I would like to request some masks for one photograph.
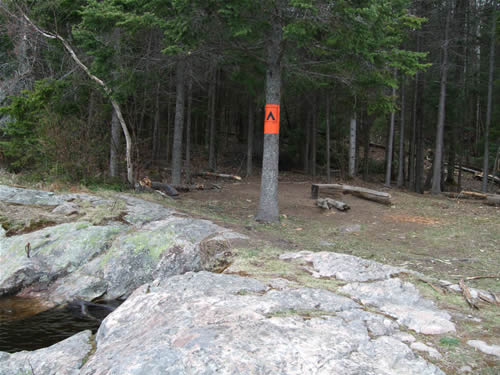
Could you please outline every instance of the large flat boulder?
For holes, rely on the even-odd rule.
[[[377,322],[381,323],[385,318],[362,310],[361,306],[349,299],[327,291],[306,288],[275,290],[256,280],[230,275],[199,272],[159,279],[140,287],[116,310],[105,319],[96,336],[97,349],[80,371],[80,375],[128,374],[133,375],[192,374],[396,374],[432,375],[443,374],[441,370],[417,355],[405,344],[391,335],[390,330],[380,330],[378,336],[368,329]]]
[[[408,282],[405,282],[398,278],[391,279],[369,283],[352,283],[342,287],[341,291],[350,295],[363,303],[363,304],[376,307],[385,313],[397,319],[399,323],[418,333],[427,334],[441,334],[451,332],[455,332],[455,326],[451,321],[451,315],[445,311],[438,309],[433,302],[422,297],[414,285]]]
[[[297,261],[303,263],[306,270],[310,272],[314,277],[321,278],[330,278],[352,282],[356,281],[361,282],[387,279],[393,276],[405,271],[404,269],[382,264],[377,262],[350,255],[325,251],[319,252],[302,251],[297,253],[286,253],[281,255],[280,259],[288,261]]]

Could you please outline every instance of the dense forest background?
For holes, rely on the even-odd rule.
[[[498,5],[496,0],[261,0],[75,0],[0,0],[0,162],[15,172],[28,171],[37,178],[82,181],[112,177],[133,183],[157,167],[170,168],[172,184],[188,183],[193,170],[228,170],[250,175],[267,162],[263,132],[265,104],[270,104],[272,80],[279,90],[273,94],[281,108],[279,143],[279,170],[296,170],[330,179],[332,172],[369,179],[372,174],[385,174],[386,185],[394,184],[418,192],[460,189],[461,166],[487,171],[482,188],[486,191],[487,175],[499,172],[500,132],[500,71],[494,50],[498,50]],[[385,146],[385,162],[370,158],[370,145]],[[278,154],[277,143],[269,149]]]

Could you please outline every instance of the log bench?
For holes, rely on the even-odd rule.
[[[311,191],[311,195],[313,199],[319,199],[320,189],[331,189],[335,191],[340,192],[344,194],[350,194],[366,199],[374,201],[385,204],[391,204],[391,195],[387,193],[369,189],[354,186],[337,184],[312,184]]]

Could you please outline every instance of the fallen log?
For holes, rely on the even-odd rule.
[[[485,200],[485,204],[492,206],[500,206],[500,194],[487,194],[469,191],[463,191],[459,193],[453,192],[443,192],[442,194],[446,196],[451,198],[462,199],[472,199]]]
[[[328,209],[335,208],[340,211],[346,211],[350,209],[350,208],[346,203],[328,198],[321,198],[317,199],[316,204],[317,206],[324,209]]]
[[[459,169],[461,169],[463,171],[476,174],[477,173],[481,173],[481,171],[479,170],[464,166],[457,165],[456,164],[454,168],[458,170]],[[445,162],[444,165],[447,166],[448,166],[448,163]]]
[[[205,185],[201,184],[196,184],[192,185],[171,185],[173,188],[180,192],[188,192],[198,190],[207,190],[207,188]]]
[[[220,178],[233,179],[239,181],[243,180],[242,179],[240,176],[227,174],[218,173],[210,172],[199,172],[193,175],[196,175],[194,176],[207,177],[215,177]]]
[[[443,192],[442,194],[446,196],[451,198],[464,199],[478,199],[483,200],[487,199],[488,195],[486,194],[470,191],[463,191],[459,192]]]
[[[349,194],[369,200],[375,201],[379,203],[391,205],[391,195],[387,193],[369,189],[354,186],[337,184],[313,184],[311,192],[313,199],[318,199],[320,189],[332,189],[335,191],[341,192],[344,194]]]
[[[487,196],[485,204],[492,206],[500,206],[500,194],[492,194]]]
[[[488,180],[491,181],[492,181],[497,184],[500,184],[500,178],[496,176],[494,176],[490,174],[488,174]],[[478,180],[482,180],[484,175],[484,173],[482,172],[477,172],[474,176],[474,178]]]
[[[153,181],[151,185],[151,189],[158,190],[166,194],[171,197],[179,195],[178,191],[172,186],[168,184]]]
[[[157,192],[161,193],[161,195],[165,195],[171,197],[178,196],[179,194],[177,190],[172,186],[168,184],[152,181],[147,177],[141,179],[136,186],[136,191]]]

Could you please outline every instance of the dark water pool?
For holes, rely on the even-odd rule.
[[[44,310],[37,301],[14,297],[0,299],[0,350],[12,353],[23,350],[35,350],[49,346],[84,330],[90,329],[95,333],[103,319],[117,306],[117,301],[110,304],[83,304],[79,302],[71,303],[62,307],[57,307]]]

